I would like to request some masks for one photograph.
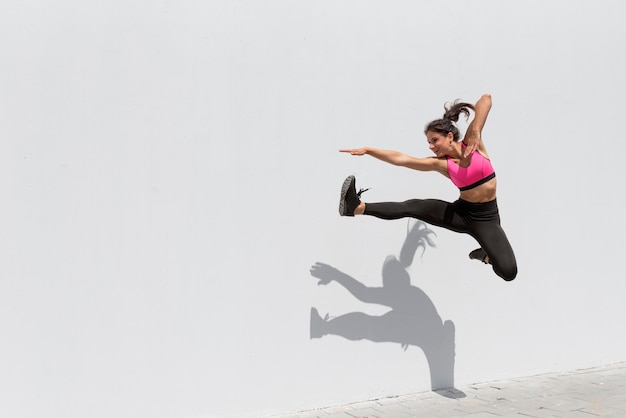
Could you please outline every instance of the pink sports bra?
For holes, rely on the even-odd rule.
[[[458,187],[460,191],[468,190],[478,186],[494,178],[495,178],[495,171],[491,163],[491,161],[475,150],[471,157],[471,164],[467,167],[462,167],[458,164],[454,163],[449,157],[446,157],[448,173],[452,182]],[[463,142],[461,147],[465,148],[466,146]]]

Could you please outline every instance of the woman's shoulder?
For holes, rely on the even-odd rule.
[[[484,144],[481,139],[478,145],[478,146],[474,152],[477,153],[487,160],[490,160],[488,153]],[[463,139],[461,142],[462,147],[466,149],[467,145]]]
[[[448,166],[450,158],[448,156],[438,157],[434,156],[432,157],[428,157],[433,159],[433,163],[436,167],[436,171],[437,171],[447,177],[449,177],[448,170]]]

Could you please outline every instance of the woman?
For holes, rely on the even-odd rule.
[[[447,108],[443,118],[435,120],[427,125],[424,132],[434,157],[417,158],[395,151],[378,149],[369,147],[339,150],[356,156],[369,155],[388,163],[421,171],[436,171],[449,178],[460,190],[459,199],[452,203],[434,199],[414,199],[402,202],[366,203],[359,199],[364,190],[356,191],[354,176],[349,176],[342,185],[339,210],[341,216],[368,215],[390,220],[411,217],[460,233],[467,233],[477,240],[481,247],[469,253],[470,258],[492,265],[494,272],[506,281],[513,280],[517,274],[515,255],[501,226],[496,197],[496,179],[494,170],[481,137],[481,133],[492,105],[491,96],[485,93],[475,105],[456,102]],[[454,125],[461,113],[468,117],[471,109],[476,114],[461,142],[458,128]]]

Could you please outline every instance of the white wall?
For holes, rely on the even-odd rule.
[[[424,350],[431,356],[435,385],[454,385],[618,362],[626,359],[624,253],[625,220],[621,209],[625,55],[624,5],[621,1],[431,2],[395,1],[93,1],[4,2],[0,7],[0,220],[0,415],[14,417],[252,417],[431,389],[431,375]],[[519,278],[508,284],[466,254],[477,246],[470,237],[419,224],[407,242],[422,245],[411,265],[400,254],[410,224],[405,220],[389,222],[371,218],[340,218],[337,213],[339,187],[347,174],[357,174],[358,186],[371,187],[366,200],[402,200],[414,197],[457,198],[452,183],[433,173],[420,173],[338,153],[339,148],[369,145],[400,150],[418,156],[430,155],[421,130],[428,121],[441,116],[444,102],[459,98],[474,101],[484,92],[493,94],[494,106],[483,136],[498,172],[501,219],[518,256]],[[334,331],[343,335],[363,326],[370,338],[354,341],[335,335],[310,339],[310,308],[334,319],[350,312],[381,317],[390,308],[361,302],[335,282],[321,287],[308,270],[318,261],[346,274],[368,287],[381,287],[383,263],[393,255],[385,274],[412,279],[404,316],[378,319],[352,314],[352,325]],[[452,347],[452,325],[456,331],[454,369],[443,353]]]

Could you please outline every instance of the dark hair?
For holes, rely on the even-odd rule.
[[[458,142],[460,139],[460,134],[458,129],[453,122],[458,122],[460,114],[464,114],[468,119],[470,114],[470,110],[474,110],[474,106],[468,103],[460,102],[457,99],[454,103],[445,105],[444,108],[446,111],[441,119],[435,120],[426,125],[424,132],[425,134],[430,131],[436,132],[445,135],[451,132],[453,134],[454,140]]]

